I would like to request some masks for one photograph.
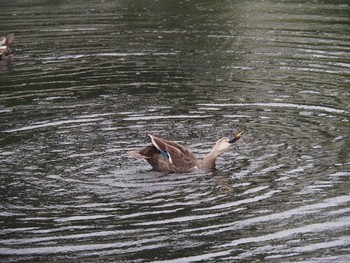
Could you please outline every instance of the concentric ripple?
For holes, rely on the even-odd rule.
[[[326,2],[226,1],[213,3],[193,1],[39,1],[33,2],[11,1],[1,4],[2,29],[16,34],[14,47],[17,59],[0,61],[0,223],[0,254],[2,262],[254,262],[348,262],[350,241],[349,177],[350,171],[349,77],[350,73],[349,5],[346,1]],[[146,162],[130,158],[126,152],[150,144],[146,134],[150,132],[185,144],[201,158],[207,154],[217,139],[223,136],[232,136],[241,129],[245,135],[217,161],[217,169],[186,174],[165,174],[154,172]]]

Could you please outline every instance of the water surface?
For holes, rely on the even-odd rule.
[[[350,258],[350,150],[350,89],[350,32],[349,3],[345,1],[222,1],[215,3],[208,1],[37,1],[32,2],[14,1],[3,3],[0,12],[2,19],[0,31],[16,33],[16,60],[1,61],[0,68],[0,199],[0,253],[3,262],[46,262],[50,261],[121,262],[348,262]],[[150,132],[185,144],[201,157],[208,153],[214,142],[222,136],[230,136],[242,129],[246,136],[218,161],[216,170],[191,173],[166,175],[152,171],[147,163],[128,158],[127,151],[147,145],[146,133]]]

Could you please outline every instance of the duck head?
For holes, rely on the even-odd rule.
[[[231,145],[242,137],[243,133],[244,132],[238,132],[234,138],[233,139],[227,138],[229,137],[224,137],[218,140],[214,146],[212,150],[212,152],[214,152],[218,154],[219,155],[223,153],[228,150],[228,149]]]
[[[6,41],[6,37],[2,36],[1,38],[0,36],[0,46],[1,46],[5,45]]]

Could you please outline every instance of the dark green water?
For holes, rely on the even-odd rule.
[[[0,33],[15,32],[16,60],[0,62],[0,254],[2,262],[312,262],[350,262],[350,256],[350,6],[348,1],[113,1],[16,1],[0,1]],[[185,144],[201,157],[208,153],[214,142],[222,136],[232,135],[239,130],[244,130],[245,137],[219,160],[215,171],[165,175],[151,171],[147,163],[127,157],[127,151],[144,146],[149,143],[145,133],[150,132]]]

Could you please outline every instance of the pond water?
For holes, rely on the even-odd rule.
[[[350,6],[348,1],[172,1],[168,0],[116,1],[26,1],[14,0],[1,3],[1,33],[14,32],[16,59],[0,62],[0,224],[0,253],[2,262],[328,262],[350,262],[350,256]],[[202,158],[220,137],[233,135],[239,130],[244,131],[244,137],[217,161],[217,170],[167,175],[155,172],[145,161],[128,158],[127,151],[148,145],[147,131],[185,144]]]

